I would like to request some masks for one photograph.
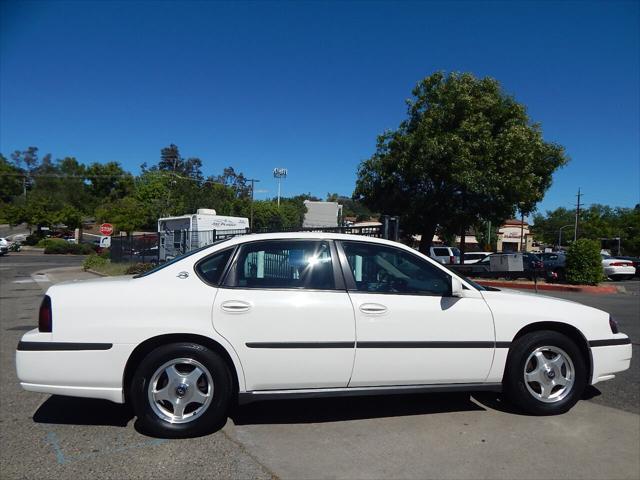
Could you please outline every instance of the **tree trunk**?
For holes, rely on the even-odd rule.
[[[421,232],[421,240],[419,246],[419,251],[424,254],[428,256],[430,255],[430,248],[432,244],[433,238],[435,234],[437,226],[435,225],[425,225]]]
[[[460,254],[460,264],[464,264],[464,256],[466,249],[466,228],[463,227],[461,230],[460,237],[460,242],[459,246]]]

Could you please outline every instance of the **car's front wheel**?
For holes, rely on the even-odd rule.
[[[226,417],[232,390],[231,376],[225,362],[218,354],[203,346],[193,343],[175,343],[156,348],[144,358],[133,377],[130,393],[131,402],[138,418],[139,426],[143,432],[154,436],[170,438],[192,437],[209,433],[223,422]]]
[[[526,412],[537,415],[552,415],[566,412],[578,401],[584,390],[587,379],[587,368],[582,354],[576,344],[569,337],[554,331],[538,331],[524,335],[513,342],[509,355],[504,378],[505,392],[510,400]]]

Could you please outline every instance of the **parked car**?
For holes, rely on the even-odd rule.
[[[8,254],[9,250],[9,242],[4,238],[0,238],[0,255],[3,255]]]
[[[223,422],[232,403],[269,399],[471,390],[504,391],[509,399],[527,412],[546,415],[567,412],[580,398],[586,386],[608,379],[629,367],[632,352],[629,337],[619,332],[616,322],[604,311],[554,298],[485,288],[453,273],[439,263],[397,242],[360,236],[310,232],[248,235],[230,238],[192,252],[134,277],[107,278],[54,285],[48,289],[39,310],[39,327],[23,335],[16,352],[17,375],[23,389],[52,394],[97,398],[130,403],[144,432],[167,437],[202,435]],[[109,305],[108,309],[95,309],[96,304]]]
[[[469,265],[465,264],[461,265],[455,267],[456,271],[472,277],[499,278],[507,278],[516,279],[520,278],[533,279],[534,275],[539,277],[544,275],[544,266],[539,257],[531,253],[523,253],[523,271],[497,272],[491,270],[491,257],[495,255],[502,255],[500,254],[492,254],[477,262]]]
[[[636,257],[620,256],[616,256],[615,259],[628,261],[632,262],[633,265],[635,269],[635,275],[633,276],[640,277],[640,258]]]
[[[550,280],[555,280],[564,281],[566,278],[566,254],[563,252],[549,252],[540,254],[540,257],[543,263],[543,268],[544,268],[546,277]]]
[[[460,264],[460,253],[459,249],[455,247],[442,246],[430,247],[430,257],[440,263],[445,264]]]
[[[621,260],[606,254],[601,254],[602,260],[602,264],[605,276],[615,281],[630,279],[634,277],[636,273],[636,269],[631,261],[625,260]]]
[[[489,252],[470,252],[464,254],[464,264],[470,264],[477,263],[492,254]]]

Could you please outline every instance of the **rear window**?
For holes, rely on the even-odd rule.
[[[450,256],[449,249],[447,248],[434,248],[434,255],[439,256]]]
[[[154,268],[143,273],[135,275],[133,278],[139,278],[147,276],[157,272],[169,266],[181,261],[190,256],[200,252],[204,250],[220,244],[229,240],[232,237],[224,239],[215,242],[209,245],[204,246],[191,251],[183,255],[176,257],[169,261],[160,264]]]

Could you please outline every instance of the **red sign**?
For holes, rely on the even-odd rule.
[[[112,225],[108,223],[105,223],[101,225],[99,230],[102,235],[106,236],[110,236],[113,234],[113,230],[114,230]]]

